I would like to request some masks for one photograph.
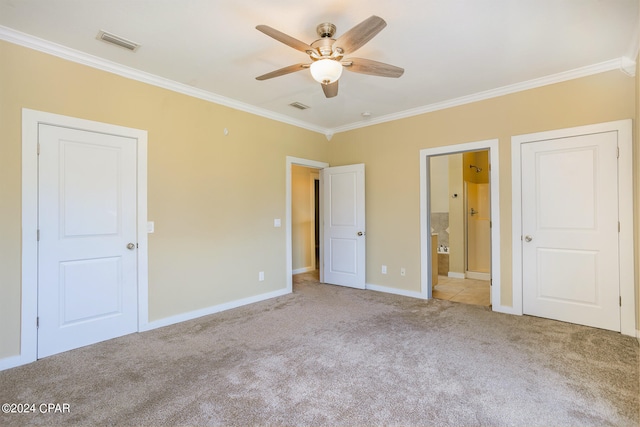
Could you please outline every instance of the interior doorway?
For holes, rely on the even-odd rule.
[[[420,150],[421,260],[421,291],[424,298],[433,298],[437,286],[442,285],[454,286],[483,285],[489,287],[488,300],[485,305],[490,305],[494,311],[510,312],[510,307],[501,305],[500,270],[499,272],[500,253],[499,186],[489,184],[485,189],[488,196],[487,209],[488,234],[485,230],[485,240],[489,240],[489,244],[480,253],[488,259],[489,280],[481,280],[488,277],[472,278],[468,277],[468,228],[467,216],[477,217],[478,207],[470,206],[466,200],[465,183],[486,184],[478,180],[481,174],[486,176],[487,184],[499,182],[499,171],[498,140],[495,139]],[[456,289],[444,287],[450,293],[456,293]],[[471,207],[475,209],[471,216]]]
[[[294,164],[291,168],[291,176],[292,208],[291,212],[292,234],[292,273],[297,274],[315,271],[320,266],[320,226],[319,222],[320,204],[319,169]]]
[[[293,292],[293,275],[297,272],[304,272],[300,269],[308,268],[312,271],[318,268],[319,280],[323,281],[322,262],[322,255],[321,244],[323,228],[319,220],[320,196],[316,199],[316,184],[317,192],[321,191],[321,186],[315,182],[317,178],[318,183],[320,170],[328,167],[329,163],[294,157],[286,156],[286,218],[285,222],[286,234],[286,244],[287,288],[288,292]],[[308,237],[300,239],[296,230],[296,240],[294,244],[294,228],[293,222],[294,209],[306,210],[308,217],[314,216],[313,222],[309,219],[306,226],[296,226],[295,228],[300,228],[303,236],[307,235]],[[306,174],[306,184],[302,183],[294,188],[294,167]],[[309,255],[309,264],[303,266],[297,265],[294,272],[294,246],[297,259],[301,259],[301,254],[304,254],[304,260],[307,256],[306,251]],[[299,186],[301,191],[308,194],[299,201],[300,197],[293,195]],[[318,254],[316,258],[316,241],[318,245]],[[315,267],[310,269],[314,263]]]
[[[490,286],[491,282],[491,245],[490,226],[491,222],[489,166],[489,150],[484,150],[430,156],[430,205],[431,237],[433,244],[437,249],[434,255],[433,268],[438,272],[433,274],[432,293],[433,298],[476,305],[491,306]]]

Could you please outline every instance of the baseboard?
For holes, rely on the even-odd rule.
[[[1,359],[0,360],[0,371],[6,370],[33,362],[33,360],[28,360],[19,354],[15,356],[11,356]]]
[[[366,284],[365,287],[368,290],[370,290],[387,293],[404,296],[423,299],[422,293],[415,291],[410,291],[401,289],[393,288],[372,284]]]
[[[491,274],[489,273],[477,272],[471,271],[467,271],[465,274],[466,278],[479,280],[490,281],[491,279]]]
[[[454,272],[449,271],[448,273],[448,277],[461,279],[465,279],[466,277],[464,273]]]
[[[292,272],[293,275],[305,273],[310,272],[315,270],[312,266],[309,266],[301,268],[297,269],[294,269]]]
[[[250,304],[270,299],[292,293],[286,289],[282,289],[275,291],[250,297],[221,304],[169,317],[150,322],[140,327],[140,332],[146,331],[194,319],[208,315],[213,314],[231,309]]]
[[[513,315],[517,315],[521,316],[522,314],[521,312],[517,311],[514,307],[510,306],[505,306],[501,305],[495,306],[497,305],[492,305],[492,311],[500,313]]]

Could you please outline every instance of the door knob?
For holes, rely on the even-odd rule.
[[[126,247],[128,248],[126,249],[132,250],[134,249],[136,245],[133,243],[128,243]]]
[[[364,233],[360,231],[356,234],[359,236],[363,236],[364,234]]]
[[[524,239],[527,242],[531,242],[533,239],[533,237],[529,235],[526,235]]]

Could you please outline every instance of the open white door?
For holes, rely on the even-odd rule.
[[[363,289],[365,288],[365,192],[365,183],[364,164],[351,165],[325,168],[321,172],[321,178],[323,194],[323,243],[323,281],[327,283]]]

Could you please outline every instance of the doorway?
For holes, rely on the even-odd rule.
[[[303,200],[296,203],[295,209],[307,212],[307,218],[315,216],[316,208],[311,206],[316,205],[315,196],[310,196],[315,193],[315,187],[316,175],[319,181],[320,170],[329,167],[328,163],[306,159],[286,156],[286,213],[287,217],[285,222],[286,232],[286,239],[287,291],[292,293],[293,289],[294,261],[294,245],[297,259],[306,259],[308,253],[309,263],[315,262],[319,270],[319,278],[322,283],[323,278],[322,263],[323,259],[322,250],[318,251],[318,258],[314,257],[316,240],[320,246],[321,237],[316,239],[315,220],[308,220],[306,226],[299,227],[301,235],[309,237],[300,239],[297,236],[295,246],[293,232],[294,227],[293,222],[294,200]],[[294,189],[294,167],[306,176]],[[294,192],[298,189],[307,195],[301,198],[294,198]],[[311,263],[304,267],[297,263],[295,271],[304,272],[299,269],[311,268]],[[322,236],[323,229],[322,224],[318,222],[318,236]]]
[[[488,150],[481,150],[435,156],[430,157],[430,214],[432,238],[437,249],[433,266],[437,270],[437,274],[433,274],[432,298],[483,306],[490,306],[491,252],[490,219],[491,221],[489,167]]]
[[[512,137],[513,263],[513,302],[518,314],[528,314],[617,331],[627,335],[635,335],[633,215],[632,129],[631,120],[611,122]]]
[[[365,197],[365,164],[360,164],[331,167],[325,163],[287,156],[286,165],[286,238],[287,292],[293,292],[293,219],[294,166],[313,169],[318,170],[320,182],[321,217],[325,219],[319,223],[319,282],[343,286],[365,289],[366,260]],[[308,258],[314,259],[315,244],[303,244],[304,251],[309,247]],[[314,227],[309,220],[308,225],[303,228],[309,232],[309,242],[313,241]],[[313,193],[311,189],[303,204],[309,206]],[[315,188],[315,177],[312,184],[305,188]],[[310,213],[316,209],[309,209]]]
[[[291,180],[292,203],[291,219],[292,225],[292,274],[297,274],[315,271],[319,265],[320,230],[319,217],[319,169],[294,164],[291,168],[292,182]]]
[[[511,307],[500,305],[500,281],[499,186],[489,184],[485,189],[488,196],[486,201],[488,214],[488,237],[489,245],[482,249],[482,255],[487,258],[489,265],[488,272],[479,272],[491,275],[489,281],[467,278],[468,269],[467,236],[468,222],[465,217],[471,214],[470,207],[465,201],[465,179],[470,182],[479,181],[480,174],[486,175],[486,184],[499,182],[498,140],[489,140],[421,150],[420,155],[421,259],[422,272],[421,289],[424,298],[432,298],[434,289],[441,278],[450,285],[454,281],[474,280],[473,285],[489,284],[489,301],[494,311],[511,313]],[[483,156],[486,163],[479,164]],[[466,164],[463,158],[466,154],[468,158]],[[454,285],[466,285],[463,281]],[[474,207],[474,213],[480,208]],[[438,183],[445,186],[432,185]]]
[[[60,129],[88,131],[96,135],[108,135],[121,137],[129,140],[135,147],[134,161],[136,174],[134,203],[136,212],[133,236],[136,245],[134,254],[137,267],[134,279],[136,284],[136,309],[133,330],[145,330],[148,324],[148,283],[147,216],[147,183],[146,179],[147,163],[147,132],[145,131],[33,110],[23,109],[22,114],[23,131],[22,136],[22,301],[21,351],[16,365],[32,362],[38,358],[38,322],[39,250],[38,235],[39,225],[45,218],[39,216],[39,164],[38,147],[41,127],[45,125]],[[76,229],[69,232],[81,235],[84,231]],[[77,305],[78,309],[84,309],[84,306]],[[78,310],[75,315],[83,315]],[[80,224],[74,219],[73,224]]]

